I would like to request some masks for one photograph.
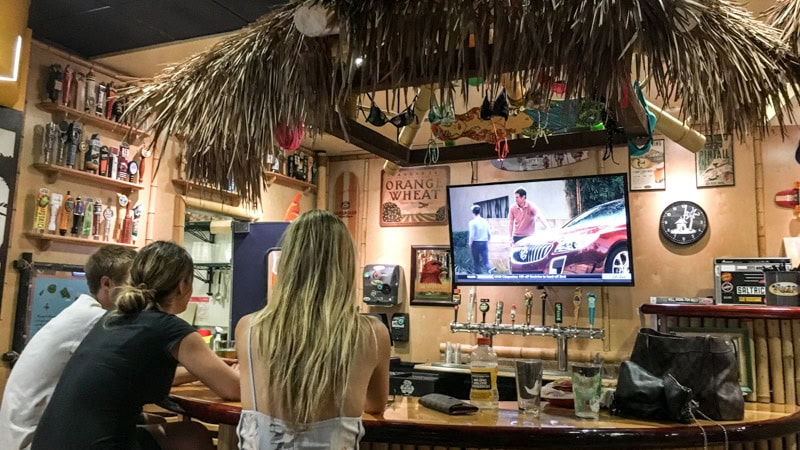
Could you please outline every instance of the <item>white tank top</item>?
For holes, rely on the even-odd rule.
[[[251,332],[248,328],[247,345],[248,349],[250,380],[253,405],[253,410],[242,410],[240,420],[237,429],[240,450],[291,450],[322,449],[343,450],[358,449],[360,439],[365,435],[361,417],[348,417],[342,416],[341,407],[339,417],[308,424],[304,429],[296,432],[292,431],[283,420],[269,416],[256,410],[257,408],[251,344]]]

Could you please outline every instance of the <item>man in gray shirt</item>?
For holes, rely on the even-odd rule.
[[[474,274],[489,273],[492,269],[488,257],[488,243],[491,237],[488,221],[481,216],[481,207],[478,205],[473,205],[471,209],[474,217],[469,223],[469,246],[471,250]]]

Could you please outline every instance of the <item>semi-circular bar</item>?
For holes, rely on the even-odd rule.
[[[756,319],[779,319],[783,320],[796,319],[800,319],[800,308],[796,307],[773,306],[737,305],[702,305],[690,304],[686,305],[680,304],[642,304],[639,309],[641,314],[648,314],[672,316],[695,317],[743,318],[745,317]]]
[[[515,402],[501,402],[498,411],[483,411],[469,416],[450,416],[421,406],[415,397],[399,397],[382,416],[363,414],[363,421],[366,431],[363,442],[411,445],[432,445],[468,448],[667,448],[702,448],[704,443],[703,432],[697,424],[689,425],[641,421],[611,416],[603,412],[599,421],[576,420],[571,409],[544,407],[540,419],[534,419],[518,414]],[[753,442],[774,439],[800,432],[800,406],[747,402],[743,421],[714,423],[709,421],[699,421],[710,445],[725,443],[725,432],[730,442]],[[233,426],[238,423],[241,407],[238,402],[224,402],[204,386],[191,385],[173,388],[170,398],[181,410],[173,405],[170,409],[205,422]]]

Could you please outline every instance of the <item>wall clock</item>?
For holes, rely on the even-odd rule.
[[[667,206],[661,214],[659,228],[661,235],[670,242],[680,245],[689,245],[695,243],[703,237],[708,228],[708,219],[706,213],[700,206],[693,202],[689,201],[677,201]]]

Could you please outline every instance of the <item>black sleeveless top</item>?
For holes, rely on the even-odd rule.
[[[108,314],[97,323],[79,346],[67,365],[34,435],[32,450],[136,449],[136,423],[144,404],[161,401],[169,394],[177,364],[171,353],[172,348],[195,329],[186,322],[173,315],[158,311],[144,311],[133,317],[121,317]]]

